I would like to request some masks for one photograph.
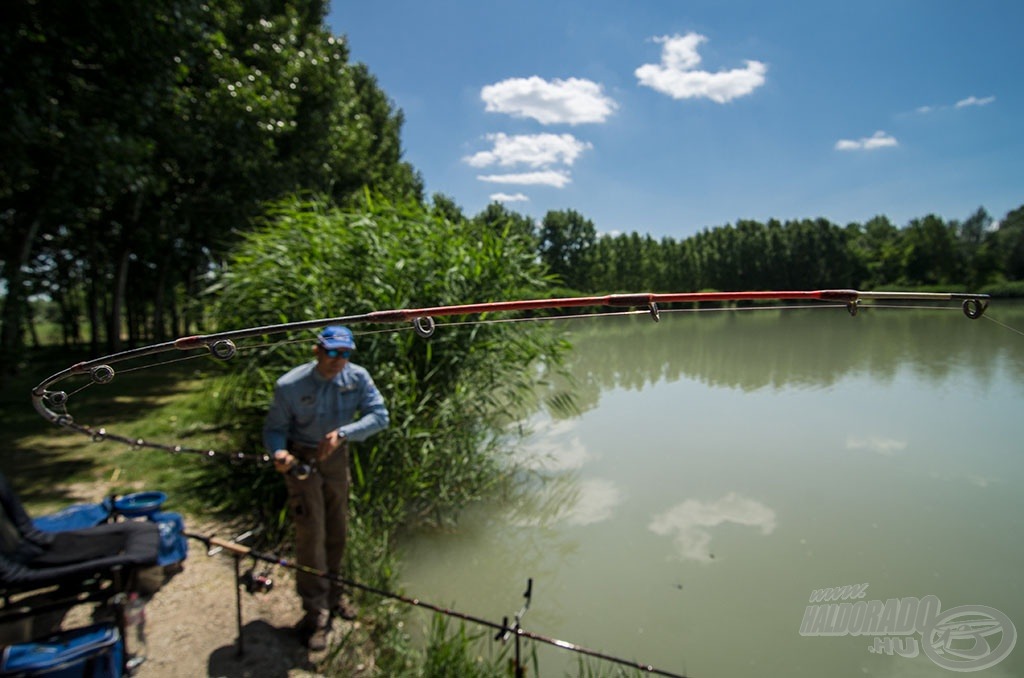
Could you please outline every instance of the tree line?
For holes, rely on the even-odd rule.
[[[539,256],[567,288],[584,292],[649,291],[657,292],[714,290],[920,287],[943,286],[976,291],[993,286],[1024,291],[1007,283],[1024,282],[1024,205],[1012,211],[996,223],[983,207],[965,219],[947,221],[933,214],[913,220],[900,229],[884,216],[841,226],[822,218],[763,223],[749,220],[707,229],[684,239],[665,237],[659,240],[638,233],[599,235],[593,223],[574,210],[547,213],[537,231]]]
[[[446,195],[424,199],[421,175],[401,156],[402,115],[364,64],[350,62],[347,44],[326,27],[327,0],[148,0],[81,0],[75,3],[11,0],[0,28],[0,73],[5,104],[0,125],[0,289],[3,293],[0,346],[5,367],[12,368],[37,325],[34,300],[43,300],[66,345],[88,342],[93,352],[188,334],[201,328],[207,308],[201,293],[216,280],[237,241],[266,218],[273,203],[290,195],[312,195],[340,208],[359,204],[368,190],[391,201],[416,203],[452,226],[470,222],[527,238],[553,277],[566,289],[584,292],[949,285],[968,288],[1024,280],[1024,208],[1016,209],[995,223],[983,208],[959,222],[928,215],[899,228],[882,215],[863,224],[836,225],[824,219],[749,221],[709,228],[684,239],[631,233],[600,236],[593,222],[574,210],[551,211],[538,221],[495,203],[470,218]]]

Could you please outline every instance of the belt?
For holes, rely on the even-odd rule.
[[[307,460],[315,458],[318,448],[314,446],[305,445],[289,441],[287,447],[288,451],[301,458]]]
[[[318,447],[301,444],[293,441],[288,441],[287,450],[297,456],[308,461],[316,458]],[[345,440],[338,448],[347,447],[349,441]]]

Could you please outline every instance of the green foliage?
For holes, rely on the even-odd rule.
[[[263,227],[245,237],[215,289],[219,329],[224,330],[319,318],[359,315],[379,310],[426,307],[542,295],[547,282],[525,239],[469,221],[452,222],[413,203],[395,204],[367,197],[363,210],[347,211],[318,202],[288,202],[277,205]],[[408,520],[444,521],[456,509],[494,489],[501,476],[501,451],[506,448],[506,427],[533,406],[539,364],[555,364],[565,347],[547,328],[536,324],[440,324],[430,340],[423,340],[406,326],[353,324],[359,346],[354,360],[370,369],[391,411],[391,428],[352,449],[352,512],[367,534],[386,534]],[[294,365],[310,360],[314,334],[308,331],[290,341],[266,344],[241,359],[207,394],[218,422],[236,428],[243,449],[259,449],[263,416],[276,378]],[[238,505],[280,506],[279,481],[270,470],[237,469],[220,475],[213,469],[208,490],[231,490],[222,497]],[[366,562],[381,562],[371,553]]]
[[[500,233],[504,237],[513,237],[520,238],[532,250],[536,250],[538,245],[537,235],[532,220],[524,216],[509,210],[500,203],[492,202],[480,213],[473,217],[473,221],[492,230],[496,233]]]
[[[447,678],[453,676],[472,678],[496,678],[510,675],[505,665],[508,661],[510,645],[502,645],[497,653],[493,652],[494,647],[488,630],[479,630],[472,633],[467,631],[465,623],[460,621],[456,629],[452,630],[450,620],[442,615],[434,614],[432,621],[424,665],[416,670],[415,675],[424,678]],[[483,652],[487,652],[488,656],[483,656]]]
[[[228,0],[211,4],[194,0],[113,1],[83,0],[70,4],[11,0],[0,28],[0,68],[9,118],[0,130],[5,159],[0,171],[0,247],[11,256],[0,270],[0,285],[14,292],[4,299],[0,350],[18,352],[31,296],[45,293],[59,304],[65,342],[75,343],[86,326],[95,351],[104,340],[115,351],[124,333],[130,341],[187,334],[199,319],[194,300],[203,278],[266,203],[296,191],[314,191],[342,204],[368,186],[395,198],[422,200],[422,180],[401,157],[400,130],[403,119],[363,64],[349,64],[347,46],[324,26],[324,0]]]
[[[999,269],[1007,280],[1024,281],[1024,204],[1008,214],[1000,223],[998,229],[992,236],[994,247],[997,253],[996,258],[999,263]]]
[[[592,238],[585,219],[574,212],[549,212],[541,227],[539,253],[570,290],[579,293],[699,291],[706,290],[859,288],[866,289],[935,286],[975,291],[990,282],[1024,280],[1024,207],[1011,212],[996,226],[983,208],[964,221],[945,221],[933,214],[910,222],[905,228],[898,228],[882,215],[862,224],[852,223],[843,228],[824,219],[758,222],[749,220],[704,230],[680,242],[668,236],[659,241],[636,232]]]
[[[1014,298],[1024,298],[1024,280],[989,284],[982,287],[980,291],[993,297]]]
[[[596,237],[594,223],[573,210],[547,212],[541,224],[539,238],[539,253],[542,260],[548,267],[552,274],[558,277],[566,286],[577,289],[588,289],[590,285],[589,277],[592,261],[591,257]]]

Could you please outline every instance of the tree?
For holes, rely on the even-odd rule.
[[[963,222],[955,225],[956,232],[958,267],[962,273],[962,279],[969,288],[978,289],[994,277],[998,263],[996,252],[994,235],[990,230],[992,219],[984,208],[979,207],[970,217]]]
[[[474,217],[473,221],[505,237],[512,237],[520,239],[531,251],[537,251],[537,235],[533,220],[528,217],[507,209],[502,203],[492,202],[480,213]]]
[[[995,234],[994,239],[999,251],[1000,267],[1008,280],[1024,280],[1024,205],[1010,212],[1001,222]]]
[[[0,71],[4,78],[5,109],[10,117],[0,125],[0,143],[5,159],[0,172],[0,213],[4,226],[4,251],[15,253],[2,268],[8,291],[3,310],[2,351],[9,356],[18,353],[28,294],[23,275],[47,235],[53,236],[60,230],[96,247],[120,238],[107,215],[114,211],[130,213],[138,203],[134,198],[159,181],[151,164],[153,145],[147,131],[153,126],[153,102],[160,100],[174,81],[175,66],[172,57],[179,47],[194,39],[189,23],[175,20],[198,6],[171,0],[156,0],[150,3],[84,1],[66,6],[28,0],[14,0],[6,5],[7,17],[0,25]]]
[[[881,286],[894,284],[900,280],[902,273],[902,233],[887,217],[880,215],[874,217],[862,226],[852,224],[849,230],[849,246],[860,273],[854,283],[858,287],[865,287],[869,289]]]
[[[444,220],[450,223],[460,223],[466,219],[462,209],[451,197],[440,193],[436,193],[432,196],[431,203],[431,213]]]
[[[559,277],[564,284],[572,289],[587,290],[591,274],[592,250],[597,238],[594,224],[573,209],[561,211],[549,211],[541,221],[539,250],[542,261],[547,265],[551,273]]]
[[[93,344],[104,338],[116,350],[126,323],[132,337],[186,330],[165,325],[189,322],[188,309],[209,270],[267,203],[291,192],[314,191],[340,203],[353,200],[366,187],[402,199],[422,200],[422,180],[401,157],[401,112],[397,112],[364,65],[349,63],[347,46],[324,27],[325,0],[225,0],[214,4],[195,0],[155,0],[147,2],[85,0],[71,4],[11,0],[0,28],[0,72],[3,76],[6,119],[0,120],[0,146],[6,160],[0,168],[0,242],[6,257],[0,273],[8,290],[2,316],[2,348],[8,356],[19,349],[28,296],[41,291],[34,266],[61,275],[72,270],[55,262],[73,260],[83,265],[85,275],[48,284],[71,298],[74,286],[85,285]]]
[[[914,219],[908,225],[903,234],[903,268],[907,283],[929,285],[952,282],[958,278],[955,233],[942,219],[934,215],[929,215],[921,219]]]

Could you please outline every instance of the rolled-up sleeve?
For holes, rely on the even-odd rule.
[[[363,370],[360,375],[360,382],[361,396],[359,402],[359,419],[338,427],[338,432],[353,442],[362,442],[374,434],[387,428],[390,422],[390,415],[383,398],[369,374]]]

